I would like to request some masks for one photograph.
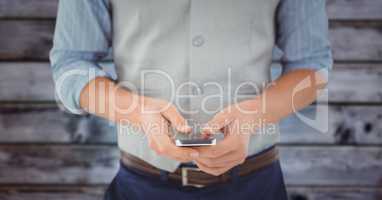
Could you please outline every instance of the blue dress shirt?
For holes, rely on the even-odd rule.
[[[109,0],[65,0],[59,2],[59,7],[54,38],[54,45],[50,53],[50,59],[58,98],[69,111],[79,114],[82,113],[79,103],[80,94],[82,90],[88,82],[96,77],[106,77],[115,78],[111,74],[104,71],[101,67],[99,63],[107,58],[110,54],[112,42],[112,15]],[[284,73],[297,69],[327,70],[332,67],[332,58],[329,39],[328,38],[328,19],[326,15],[325,0],[304,1],[298,0],[281,0],[277,8],[276,25],[276,46],[283,52],[280,59]],[[67,76],[69,71],[74,72]]]

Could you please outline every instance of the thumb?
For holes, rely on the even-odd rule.
[[[162,112],[162,115],[170,122],[171,126],[175,128],[177,131],[185,133],[191,132],[191,128],[187,123],[187,122],[183,117],[177,110],[174,106],[170,106],[169,108]]]
[[[203,128],[202,131],[203,136],[204,135],[209,135],[216,134],[220,133],[222,129],[228,125],[232,121],[231,116],[223,112],[216,114]]]

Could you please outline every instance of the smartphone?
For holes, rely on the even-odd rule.
[[[199,138],[201,139],[176,139],[175,142],[176,146],[183,147],[189,147],[194,146],[192,147],[199,146],[207,146],[216,145],[216,138],[211,138],[205,139]]]
[[[179,147],[190,147],[207,146],[216,145],[217,141],[216,137],[206,137],[201,135],[201,132],[202,128],[201,124],[191,120],[192,121],[188,121],[188,123],[192,128],[192,132],[187,134],[179,133],[181,132],[176,131],[176,129],[173,129],[173,133],[175,133],[175,145]]]

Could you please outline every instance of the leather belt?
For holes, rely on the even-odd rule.
[[[229,171],[219,176],[214,176],[201,171],[198,167],[185,167],[181,166],[174,172],[168,173],[168,177],[170,181],[173,181],[183,186],[205,187],[206,186],[227,182],[231,179],[231,175]],[[278,159],[278,151],[276,147],[273,147],[257,155],[248,157],[244,163],[237,166],[237,172],[239,176],[245,176],[251,174],[264,167],[271,164]],[[161,170],[138,158],[128,153],[121,151],[121,160],[124,165],[133,169],[141,171],[149,175],[160,177]]]

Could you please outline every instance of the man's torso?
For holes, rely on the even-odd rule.
[[[275,37],[275,14],[278,0],[169,0],[162,1],[150,0],[112,0],[113,32],[113,52],[119,83],[144,95],[162,98],[175,104],[186,119],[204,123],[225,106],[246,99],[251,98],[260,93],[262,89],[270,80],[270,68]],[[144,135],[124,127],[119,129],[118,143],[121,150],[128,152],[159,168],[173,172],[179,164],[178,162],[159,156],[149,149]],[[278,130],[276,126],[271,131],[254,135],[250,140],[249,155],[254,154],[274,144],[278,139]]]

